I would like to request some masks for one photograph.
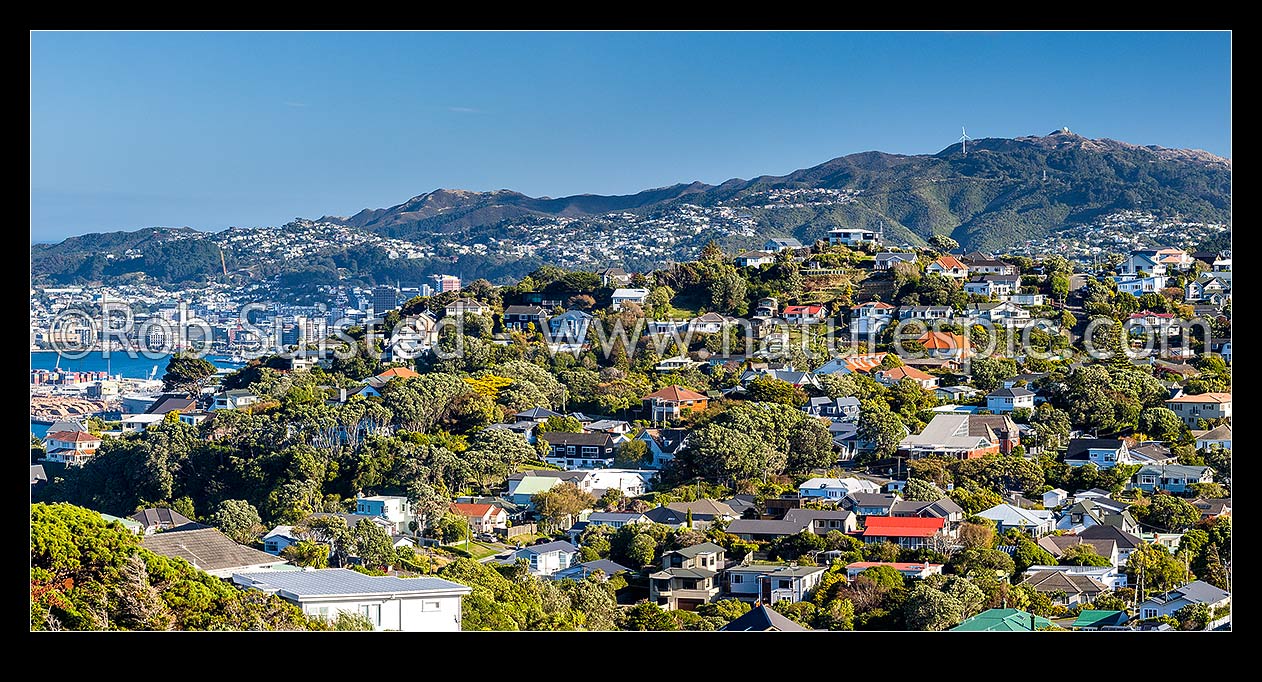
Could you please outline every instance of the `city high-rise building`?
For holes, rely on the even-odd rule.
[[[434,279],[436,284],[436,291],[440,292],[457,291],[461,290],[461,282],[460,278],[452,275],[434,275]]]
[[[377,286],[373,288],[372,301],[375,314],[382,315],[398,306],[398,291],[395,287],[389,286]]]

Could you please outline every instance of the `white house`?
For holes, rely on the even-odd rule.
[[[588,526],[608,526],[616,529],[629,524],[633,524],[650,523],[649,519],[642,513],[627,512],[628,513],[616,512],[593,512],[587,519]]]
[[[799,487],[799,497],[806,499],[811,498],[829,500],[838,502],[848,494],[861,492],[870,493],[880,493],[880,486],[870,481],[853,477],[841,478],[824,478],[816,477],[804,481]]]
[[[258,590],[275,595],[299,607],[306,615],[332,620],[340,611],[365,616],[377,631],[430,632],[461,631],[461,598],[473,591],[470,587],[432,576],[405,578],[389,576],[371,576],[343,568],[294,570],[232,574],[233,583],[244,588]]]
[[[509,560],[509,564],[523,558],[529,563],[529,570],[532,575],[541,576],[549,576],[558,571],[566,569],[578,562],[578,548],[569,542],[561,541],[554,541],[546,543],[524,547],[516,551]]]
[[[260,398],[248,390],[244,389],[237,389],[223,392],[215,396],[209,411],[225,409],[236,409],[257,403]]]
[[[937,274],[947,278],[959,281],[967,279],[969,274],[969,267],[952,255],[947,254],[942,256],[926,267],[926,273]]]
[[[872,301],[852,306],[850,328],[853,334],[868,336],[867,335],[877,334],[892,322],[894,316],[895,306],[879,301]]]
[[[757,267],[775,262],[775,255],[761,251],[749,251],[739,254],[735,259],[735,264],[739,267]]]
[[[733,567],[727,570],[728,593],[738,599],[749,600],[759,600],[770,605],[784,599],[793,602],[803,601],[807,592],[816,587],[827,569],[822,566],[809,566],[751,564]]]
[[[1035,406],[1034,401],[1035,393],[1023,387],[1000,388],[987,395],[987,407],[992,413],[1001,414],[1011,412],[1016,409],[1024,408],[1033,410]]]
[[[1131,252],[1123,262],[1119,269],[1122,274],[1135,275],[1142,273],[1146,275],[1166,275],[1167,267],[1159,258],[1156,250],[1137,250]]]
[[[1129,293],[1137,297],[1145,293],[1152,293],[1159,292],[1165,285],[1167,278],[1164,276],[1151,276],[1149,277],[1113,277],[1119,292]]]
[[[1042,510],[1026,509],[1010,504],[1000,504],[978,513],[977,516],[995,521],[997,531],[1001,534],[1012,528],[1016,528],[1036,538],[1049,533],[1054,529],[1054,519],[1051,510]]]
[[[646,289],[638,288],[619,288],[614,291],[611,297],[612,306],[619,306],[624,303],[629,302],[642,305],[645,301],[650,292]]]
[[[356,502],[356,514],[383,517],[394,525],[397,532],[404,532],[409,522],[416,519],[410,504],[406,496],[374,496],[366,497],[358,494]]]
[[[81,466],[94,456],[101,445],[101,437],[82,431],[54,431],[47,434],[43,441],[46,453],[44,461],[64,463],[68,467]]]
[[[1138,463],[1136,459],[1130,454],[1129,449],[1124,441],[1116,439],[1098,439],[1076,438],[1069,441],[1064,459],[1065,463],[1071,466],[1082,466],[1089,463],[1094,464],[1099,468],[1110,468],[1120,464],[1128,465]]]
[[[485,316],[491,313],[491,309],[488,305],[473,299],[465,298],[461,298],[449,304],[445,307],[445,314],[451,316],[460,316],[466,313],[470,313]]]
[[[767,240],[764,244],[762,250],[773,253],[791,249],[799,249],[804,248],[802,243],[798,239],[790,237],[774,237]]]
[[[822,305],[789,305],[784,307],[782,314],[783,318],[788,322],[794,324],[817,324],[822,322],[827,317],[828,313],[827,308]]]
[[[1059,488],[1055,488],[1042,494],[1042,500],[1043,506],[1047,509],[1051,509],[1059,506],[1065,503],[1069,496],[1068,492]]]
[[[1193,428],[1197,427],[1200,419],[1213,419],[1230,418],[1232,414],[1232,400],[1231,393],[1221,392],[1190,395],[1183,395],[1166,401],[1165,405],[1183,420],[1185,424]]]
[[[839,245],[852,246],[866,242],[879,242],[881,238],[878,232],[870,230],[858,228],[835,228],[829,231],[828,236],[829,246],[835,246]]]
[[[1223,449],[1228,450],[1232,449],[1232,428],[1230,424],[1222,424],[1210,430],[1201,432],[1193,432],[1196,442],[1196,449],[1205,451],[1216,449]]]

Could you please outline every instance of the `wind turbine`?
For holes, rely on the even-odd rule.
[[[962,133],[961,138],[958,138],[962,145],[962,153],[965,157],[967,154],[967,141],[972,140],[966,133],[965,127],[963,125],[961,129]]]

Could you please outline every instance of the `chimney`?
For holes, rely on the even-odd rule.
[[[345,387],[339,389],[339,402],[344,403],[347,401],[347,391]]]

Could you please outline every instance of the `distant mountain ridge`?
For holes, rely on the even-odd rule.
[[[784,175],[729,180],[716,186],[693,181],[616,197],[586,194],[559,198],[531,197],[508,189],[484,193],[440,188],[389,208],[364,210],[350,217],[326,216],[320,219],[406,239],[435,233],[452,234],[528,217],[586,218],[621,211],[641,213],[685,203],[709,206],[737,203],[750,193],[778,189],[834,189],[860,192],[853,208],[821,210],[776,228],[813,241],[837,225],[869,226],[882,224],[897,236],[917,244],[934,234],[948,234],[970,248],[1001,248],[1023,238],[1032,238],[1067,222],[1079,221],[1109,210],[1139,209],[1216,220],[1228,219],[1231,161],[1204,151],[1135,145],[1110,139],[1089,139],[1063,129],[1041,136],[979,139],[968,143],[967,155],[958,142],[933,155],[900,155],[871,151],[848,155]]]
[[[271,232],[248,229],[206,233],[184,228],[159,228],[76,236],[57,244],[32,244],[32,275],[54,282],[111,281],[143,273],[171,283],[220,276],[224,267],[261,277],[326,285],[344,281],[411,281],[438,272],[510,282],[544,263],[592,269],[614,265],[641,271],[692,258],[711,239],[730,252],[760,247],[768,236],[792,236],[809,245],[836,227],[880,229],[888,243],[920,246],[936,233],[952,237],[968,250],[1004,251],[1119,212],[1136,211],[1164,218],[1231,225],[1231,161],[1203,151],[1136,145],[1109,139],[1089,139],[1063,129],[1045,135],[971,140],[966,151],[958,142],[935,154],[906,155],[869,151],[843,156],[783,175],[729,180],[719,184],[682,183],[616,196],[585,194],[563,197],[533,197],[507,189],[485,192],[438,188],[388,208],[365,209],[351,216],[325,216],[315,221],[298,220],[280,228],[281,232],[329,228],[354,233],[322,238],[322,246],[299,257],[278,252]]]

